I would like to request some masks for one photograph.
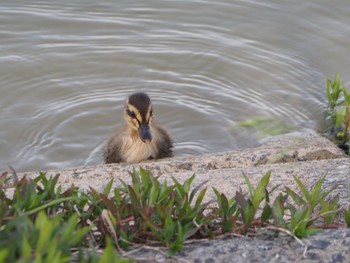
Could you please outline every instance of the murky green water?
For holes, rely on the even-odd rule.
[[[110,1],[36,1],[4,1],[0,8],[0,107],[0,168],[5,169],[8,163],[20,171],[70,167],[102,163],[102,142],[123,122],[122,115],[123,102],[126,96],[135,91],[146,91],[152,97],[156,120],[166,126],[176,141],[175,155],[196,154],[240,149],[255,144],[259,136],[246,129],[231,129],[240,122],[258,116],[284,123],[296,130],[306,127],[316,129],[322,120],[322,112],[326,104],[324,88],[325,78],[339,72],[345,84],[350,87],[350,62],[349,58],[350,36],[350,6],[348,1],[291,1],[191,1]]]

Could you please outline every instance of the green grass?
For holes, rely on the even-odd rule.
[[[286,231],[297,238],[308,236],[323,228],[336,225],[344,227],[350,225],[350,210],[340,210],[338,206],[339,197],[328,198],[331,191],[323,191],[322,187],[325,177],[321,177],[312,189],[307,189],[299,179],[294,176],[298,191],[282,186],[280,192],[275,194],[275,200],[270,200],[271,193],[277,191],[277,187],[270,189],[269,184],[271,173],[266,173],[257,185],[253,186],[248,177],[244,175],[248,191],[246,193],[239,190],[232,197],[228,197],[213,188],[216,199],[211,202],[203,202],[207,189],[204,182],[196,186],[192,185],[195,174],[182,183],[173,178],[171,183],[163,182],[145,170],[131,172],[131,184],[121,181],[121,187],[112,188],[113,181],[109,182],[101,194],[93,189],[86,193],[73,186],[64,191],[57,183],[58,177],[48,178],[42,173],[32,180],[24,176],[19,182],[15,172],[13,174],[3,173],[0,178],[0,262],[130,262],[131,260],[121,256],[124,251],[134,249],[145,244],[149,246],[160,245],[168,247],[169,254],[174,254],[183,248],[186,240],[190,239],[213,238],[226,233],[249,234],[265,228]],[[13,197],[7,197],[5,193],[7,180],[13,175],[16,183]],[[345,224],[335,223],[337,216],[343,216]]]

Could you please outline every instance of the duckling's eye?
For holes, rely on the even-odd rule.
[[[127,113],[132,119],[136,119],[136,116],[134,112],[129,110],[130,109],[127,109]]]

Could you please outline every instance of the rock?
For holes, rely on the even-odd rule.
[[[350,247],[350,229],[339,229],[335,230],[325,230],[302,240],[303,244],[297,242],[294,238],[284,235],[280,235],[277,237],[271,237],[266,235],[257,237],[249,237],[241,238],[229,237],[219,240],[212,240],[196,241],[186,245],[184,249],[177,255],[167,257],[165,262],[194,262],[198,263],[215,262],[230,262],[235,263],[258,262],[274,263],[283,262],[304,262],[302,263],[321,262],[333,263],[349,262],[350,254],[349,245]],[[166,256],[166,248],[156,250],[144,248],[128,255],[140,262],[155,262],[154,259],[162,252]],[[137,260],[142,258],[144,260]]]

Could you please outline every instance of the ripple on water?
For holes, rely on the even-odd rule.
[[[254,1],[176,1],[152,2],[122,1],[117,5],[111,1],[97,1],[53,3],[34,1],[25,4],[5,4],[0,13],[0,33],[3,39],[0,45],[0,84],[5,95],[0,100],[3,109],[0,120],[6,129],[0,130],[0,154],[7,157],[0,162],[0,168],[10,163],[20,170],[29,170],[70,167],[102,162],[103,142],[114,129],[123,123],[123,105],[125,97],[136,91],[148,92],[154,103],[155,119],[169,130],[176,142],[174,152],[178,155],[234,150],[254,144],[257,139],[245,130],[232,130],[233,125],[255,116],[268,116],[291,124],[298,128],[306,126],[313,127],[323,107],[323,77],[312,64],[296,51],[287,49],[267,39],[265,22],[278,21],[278,6]],[[247,13],[257,15],[247,20]],[[290,28],[285,24],[281,24],[286,32]],[[248,34],[253,30],[257,37]],[[262,24],[261,33],[258,24]]]

